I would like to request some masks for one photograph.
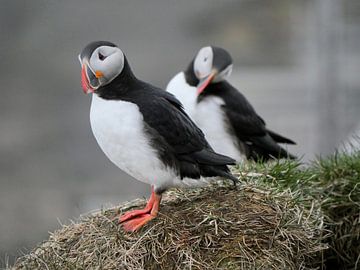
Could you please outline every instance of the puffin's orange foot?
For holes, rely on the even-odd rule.
[[[154,188],[152,188],[152,193],[150,198],[145,208],[140,210],[133,210],[126,213],[119,218],[119,222],[122,223],[123,227],[125,231],[133,232],[137,230],[156,217],[158,212],[161,199],[161,195],[156,194],[154,190]]]
[[[136,210],[134,210],[127,212],[121,216],[120,215],[119,222],[122,223],[126,221],[130,220],[137,217],[142,216],[146,214],[149,214],[151,210],[151,208],[145,207],[144,209]]]
[[[134,218],[133,218],[123,223],[122,225],[125,231],[131,232],[135,232],[136,231],[146,224],[151,220],[155,218],[155,216],[153,216],[150,214],[144,214]]]

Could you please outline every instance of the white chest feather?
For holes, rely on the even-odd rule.
[[[208,141],[216,152],[229,156],[235,159],[239,162],[245,159],[238,149],[236,142],[236,138],[228,132],[228,128],[226,122],[224,119],[225,115],[221,107],[224,103],[219,97],[207,97],[199,103],[197,103],[197,89],[187,84],[184,73],[180,71],[169,83],[166,90],[176,96],[182,103],[187,113],[203,131]]]
[[[156,150],[151,147],[149,140],[144,131],[143,117],[136,104],[130,102],[105,100],[94,94],[92,101],[90,113],[90,120],[93,133],[99,145],[108,158],[121,169],[138,180],[147,183],[152,184],[156,186],[160,186],[173,178],[172,172],[164,166],[157,156]]]
[[[223,100],[217,97],[207,97],[203,100],[197,104],[193,119],[203,131],[208,141],[215,151],[233,158],[238,162],[242,161],[244,158],[237,146],[237,142],[235,136],[229,133],[227,124],[224,113],[221,107],[224,103]]]
[[[174,95],[180,100],[183,105],[185,110],[190,117],[193,117],[195,111],[197,95],[197,91],[196,87],[191,86],[186,82],[184,73],[180,72],[174,77],[171,80],[168,84],[166,90]]]

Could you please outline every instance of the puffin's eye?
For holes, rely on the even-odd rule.
[[[204,62],[207,62],[208,58],[209,57],[205,57],[204,60]]]
[[[102,61],[106,59],[106,56],[105,56],[99,52],[98,55],[99,59]]]

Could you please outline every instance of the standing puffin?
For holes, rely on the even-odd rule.
[[[266,161],[270,159],[283,158],[287,158],[294,159],[295,158],[277,143],[295,144],[295,142],[267,129],[265,122],[256,112],[247,99],[239,91],[226,81],[230,75],[232,70],[232,59],[229,53],[225,50],[221,48],[212,46],[201,48],[186,70],[177,74],[169,83],[167,87],[167,91],[173,94],[181,101],[184,106],[185,110],[205,134],[206,138],[215,151],[235,159],[238,163],[245,158],[257,161],[260,160]]]
[[[84,48],[79,56],[81,64],[81,75],[82,87],[85,93],[93,93],[90,112],[90,122],[93,133],[100,147],[109,159],[121,169],[136,179],[152,186],[151,196],[145,208],[140,210],[133,210],[122,215],[119,219],[126,231],[136,231],[156,216],[158,212],[162,193],[167,189],[173,187],[185,187],[198,186],[207,182],[213,177],[220,176],[230,179],[235,182],[239,180],[231,174],[227,165],[235,164],[235,160],[226,156],[218,154],[210,147],[202,132],[192,121],[184,111],[180,102],[170,93],[137,79],[132,72],[125,55],[115,44],[105,41],[97,41],[89,44]]]

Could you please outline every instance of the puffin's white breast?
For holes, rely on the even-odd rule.
[[[104,100],[93,93],[90,115],[90,120],[93,133],[99,145],[108,158],[121,169],[138,180],[147,183],[152,184],[156,186],[171,185],[166,182],[173,181],[174,173],[161,162],[158,157],[155,149],[150,146],[149,140],[144,131],[143,117],[139,110],[137,105],[133,103],[117,100]]]
[[[184,107],[186,112],[205,134],[206,138],[215,151],[233,158],[238,162],[242,161],[244,158],[240,151],[238,150],[236,137],[229,133],[225,115],[221,107],[224,103],[222,99],[212,96],[207,97],[199,103],[197,103],[197,91],[196,87],[190,86],[186,81],[184,72],[180,72],[170,81],[166,89],[169,92],[175,95],[180,100]]]
[[[220,97],[209,96],[204,98],[201,102],[197,104],[193,119],[197,125],[201,128],[204,133],[206,138],[215,151],[221,154],[234,158],[237,162],[241,162],[244,158],[239,149],[237,145],[237,140],[235,136],[229,132],[229,129],[225,113],[221,107],[224,103]]]
[[[184,72],[181,72],[174,76],[168,84],[166,90],[174,95],[180,100],[183,105],[186,112],[192,118],[195,112],[195,111],[197,96],[197,91],[196,87],[190,86],[186,81]]]

